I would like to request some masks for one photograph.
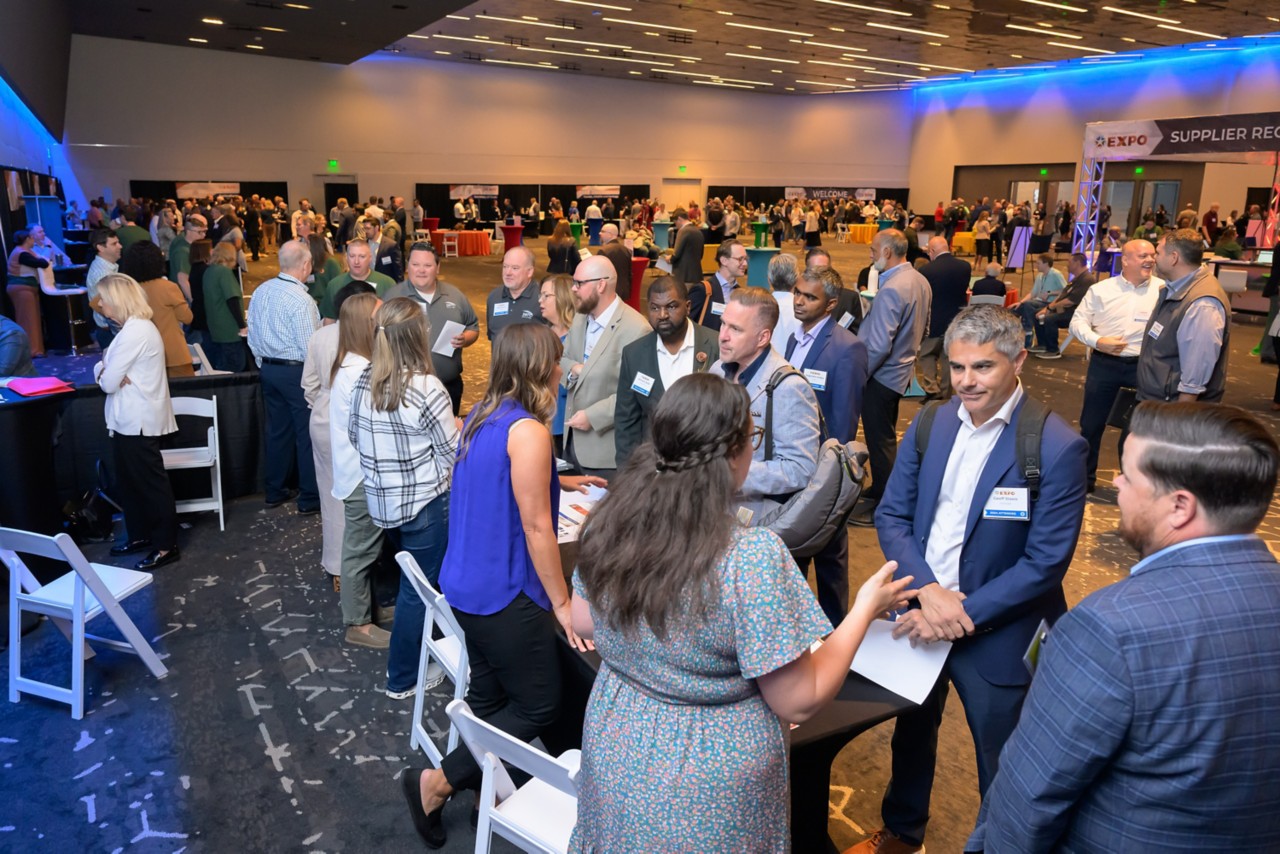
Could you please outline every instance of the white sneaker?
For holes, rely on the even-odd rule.
[[[440,685],[444,680],[446,675],[442,667],[437,663],[433,661],[428,666],[423,690],[430,690]],[[414,696],[417,691],[417,685],[401,691],[385,690],[386,696],[394,700],[403,700]]]

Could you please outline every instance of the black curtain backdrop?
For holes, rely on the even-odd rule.
[[[159,201],[170,198],[176,198],[177,181],[130,180],[130,197],[148,199]],[[287,181],[239,181],[241,196],[247,198],[254,194],[270,199],[278,195],[289,202],[290,200]],[[217,179],[218,182],[235,182],[234,178]]]
[[[575,194],[578,184],[510,184],[498,184],[498,201],[509,197],[517,209],[528,206],[530,198],[536,197],[543,211],[547,212],[549,200],[554,196],[559,199],[566,211]],[[442,228],[453,226],[453,201],[449,194],[449,184],[427,183],[415,183],[415,194],[421,201],[429,216],[440,217]],[[619,205],[623,198],[642,199],[650,196],[650,184],[621,184],[619,197],[614,200]],[[486,183],[480,181],[471,183]]]
[[[729,185],[708,185],[707,190],[707,198],[718,197],[722,199],[728,195],[732,195],[736,202],[743,204],[749,201],[755,203],[759,207],[762,203],[773,204],[785,196],[785,186],[751,186]],[[906,202],[908,189],[900,187],[875,187],[877,200],[892,199]],[[855,188],[848,188],[849,196],[853,196]],[[674,207],[668,201],[668,209]],[[805,186],[818,186],[813,183]],[[839,186],[838,184],[821,186]]]

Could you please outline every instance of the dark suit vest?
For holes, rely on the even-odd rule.
[[[1214,276],[1202,268],[1187,288],[1179,295],[1171,295],[1167,287],[1162,293],[1161,301],[1147,323],[1137,370],[1138,396],[1141,400],[1171,401],[1177,398],[1181,374],[1180,358],[1178,344],[1178,330],[1190,306],[1201,297],[1213,297],[1223,306],[1225,314],[1222,345],[1218,358],[1204,392],[1198,397],[1201,402],[1219,402],[1223,397],[1229,348],[1231,313],[1230,300]],[[1151,333],[1157,322],[1161,327],[1157,337],[1152,338]]]

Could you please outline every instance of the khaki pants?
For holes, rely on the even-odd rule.
[[[359,485],[343,502],[344,520],[342,549],[340,597],[344,623],[355,627],[372,623],[372,585],[370,574],[380,557],[383,539],[383,530],[374,524],[370,515],[363,485]]]
[[[926,393],[940,395],[945,399],[951,396],[950,373],[949,365],[943,350],[943,337],[925,338],[918,353],[917,364],[920,384]]]

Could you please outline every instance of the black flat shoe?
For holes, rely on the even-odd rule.
[[[111,556],[122,556],[142,551],[151,547],[151,541],[147,539],[136,539],[129,541],[122,545],[112,547],[109,552]]]
[[[166,565],[176,562],[180,559],[180,553],[178,547],[173,547],[163,554],[158,550],[152,552],[145,558],[136,564],[136,568],[140,570],[153,570]]]
[[[264,506],[268,509],[273,509],[279,507],[288,502],[298,495],[298,491],[290,489],[282,497],[277,500],[264,500]]]
[[[442,818],[444,804],[430,813],[424,812],[420,792],[420,781],[425,769],[409,768],[402,774],[401,781],[402,789],[415,828],[426,845],[432,849],[438,849],[444,846],[447,841],[447,836],[443,827]]]

